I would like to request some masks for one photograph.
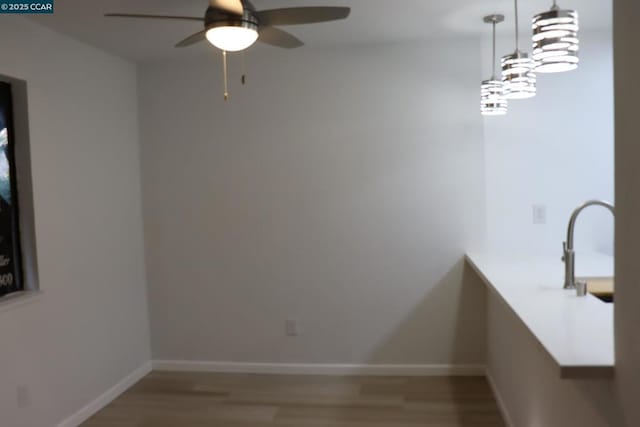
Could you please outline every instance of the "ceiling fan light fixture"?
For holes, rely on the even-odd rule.
[[[224,51],[234,52],[244,50],[253,45],[258,40],[258,35],[257,26],[228,26],[226,25],[209,28],[206,33],[206,37],[209,42],[216,47]]]

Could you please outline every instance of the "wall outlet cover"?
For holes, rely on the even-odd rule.
[[[294,337],[299,335],[299,331],[297,322],[295,320],[291,319],[287,319],[285,322],[285,333],[287,336]]]

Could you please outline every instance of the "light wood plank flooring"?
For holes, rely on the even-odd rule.
[[[286,376],[196,373],[153,372],[85,423],[83,427],[363,427],[367,426],[380,427],[504,427],[503,422],[486,379],[478,377],[354,377],[308,376]]]

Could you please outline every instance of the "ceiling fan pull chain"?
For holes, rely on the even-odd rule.
[[[241,81],[242,85],[245,85],[246,83],[246,68],[245,57],[245,53],[243,50],[241,53],[241,73],[242,73],[241,77]]]
[[[229,97],[228,86],[228,72],[227,55],[227,51],[223,51],[223,68],[224,90],[224,101],[228,101]]]

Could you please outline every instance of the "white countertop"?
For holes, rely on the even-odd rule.
[[[592,295],[577,298],[575,290],[563,290],[564,268],[560,253],[557,257],[501,255],[470,253],[465,257],[489,288],[496,292],[520,319],[558,365],[562,378],[601,377],[613,376],[614,363],[614,327],[613,304],[604,303]],[[576,253],[576,277],[613,277],[613,257],[601,254],[586,254]]]

